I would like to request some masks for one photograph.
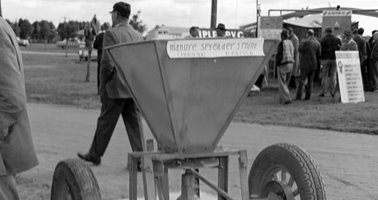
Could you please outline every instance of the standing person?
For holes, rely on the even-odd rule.
[[[226,35],[226,29],[224,24],[223,23],[219,23],[217,26],[216,31],[217,33],[217,37],[225,37]]]
[[[135,151],[143,151],[141,135],[141,127],[139,115],[135,102],[134,102],[120,73],[116,69],[112,61],[108,52],[104,52],[101,61],[100,84],[100,92],[102,104],[101,109],[101,113],[97,121],[97,126],[93,141],[88,153],[84,154],[78,153],[79,158],[97,165],[101,164],[101,158],[104,154],[121,113],[126,128],[132,150]],[[114,4],[113,9],[111,12],[113,27],[104,34],[103,48],[120,43],[142,41],[143,39],[142,35],[131,27],[133,26],[128,23],[131,10],[129,3],[119,2]]]
[[[17,41],[16,36],[12,29],[4,19],[0,16],[0,71],[1,69],[0,78],[0,200],[19,200],[15,178],[16,174],[30,169],[36,166],[38,163],[31,135],[29,120],[26,107],[27,101],[25,90],[24,69],[20,50]]]
[[[374,45],[374,35],[378,30],[374,30],[372,31],[372,35],[369,39],[368,41],[367,56],[368,54],[366,62],[367,64],[367,70],[369,86],[368,91],[374,91],[373,84],[374,86],[374,73],[373,66],[371,64],[371,60],[370,60],[372,49]]]
[[[290,92],[288,87],[288,83],[290,82],[291,73],[293,68],[294,58],[294,47],[292,43],[288,38],[288,32],[285,28],[281,33],[281,41],[278,46],[276,57],[277,72],[278,74],[279,87],[280,99],[280,103],[287,104],[291,103],[291,99]]]
[[[359,28],[357,31],[357,33],[353,39],[357,44],[358,49],[359,53],[360,66],[361,72],[362,77],[363,81],[364,90],[367,91],[370,86],[368,80],[367,67],[366,63],[367,55],[367,51],[368,43],[362,36],[364,32],[364,30],[363,28]]]
[[[296,89],[297,85],[298,87],[300,73],[299,66],[299,55],[298,51],[299,45],[299,40],[296,34],[294,33],[293,28],[290,27],[288,28],[289,32],[289,38],[292,42],[294,47],[294,59],[293,70],[291,78],[289,85],[290,88]]]
[[[308,100],[311,98],[313,79],[314,79],[315,71],[320,67],[320,63],[321,47],[319,43],[314,36],[314,32],[311,28],[307,32],[307,39],[301,42],[299,47],[301,72],[300,73],[300,82],[297,91],[296,96],[296,100],[302,100],[302,93],[305,83],[307,78],[307,85],[305,88],[305,96],[304,100]]]
[[[370,63],[371,69],[372,75],[371,73],[372,83],[372,91],[377,92],[378,90],[378,32],[375,32],[373,36],[373,45],[370,57]]]
[[[103,46],[102,47],[103,43],[104,32],[105,32],[110,28],[110,24],[108,23],[104,23],[102,27],[103,31],[97,35],[93,44],[93,48],[97,50],[97,65],[98,63],[97,70],[97,80],[98,92],[100,95],[100,64],[102,56]]]
[[[199,27],[195,26],[191,26],[193,27],[190,27],[189,31],[190,35],[186,38],[198,38],[199,36],[199,32],[198,34],[199,30]]]
[[[358,49],[357,43],[352,39],[352,35],[350,31],[344,31],[343,35],[342,36],[342,43],[340,49],[340,50],[345,51],[355,51],[353,50],[357,51]]]
[[[333,32],[331,27],[327,27],[325,30],[325,36],[321,39],[320,44],[321,42],[321,53],[322,75],[321,73],[322,78],[321,83],[322,89],[320,94],[319,95],[320,97],[324,97],[328,87],[332,97],[334,97],[336,90],[337,81],[336,60],[335,51],[340,49],[341,44],[341,40],[337,37],[333,35]]]

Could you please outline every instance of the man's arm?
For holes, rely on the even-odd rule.
[[[112,76],[114,69],[115,71],[113,62],[110,57],[109,53],[107,51],[103,51],[103,56],[101,60],[100,83],[102,84],[106,84],[106,83],[110,78]],[[103,48],[109,47],[110,46],[116,44],[116,40],[112,32],[110,31],[108,31],[104,33],[103,42]]]
[[[9,35],[9,31],[4,23],[0,23],[0,58],[1,56],[0,63],[0,130],[8,129],[11,125],[15,123],[17,119],[19,114],[25,109],[26,101],[25,91],[24,86],[24,79],[21,71],[22,69],[17,58],[17,54],[19,49],[12,42],[11,37],[16,37],[13,35]]]

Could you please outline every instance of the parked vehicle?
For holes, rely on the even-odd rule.
[[[74,38],[72,38],[68,40],[68,44],[67,41],[66,39],[65,39],[61,41],[59,41],[56,43],[57,47],[59,47],[63,49],[68,48],[84,48],[85,46],[85,42],[78,40],[80,39]]]
[[[29,45],[29,41],[26,39],[21,39],[18,37],[17,36],[17,41],[20,47],[21,46],[27,47]]]
[[[85,49],[80,49],[78,53],[79,57],[79,61],[88,61],[88,50],[84,48]],[[97,50],[93,49],[91,55],[91,61],[96,61],[97,59]]]

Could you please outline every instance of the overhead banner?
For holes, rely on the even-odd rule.
[[[263,48],[264,38],[249,38],[235,39],[231,38],[229,39],[206,39],[184,40],[172,40],[167,42],[167,53],[170,58],[205,58],[228,57],[234,57],[257,56],[264,56]]]
[[[337,69],[339,84],[341,100],[342,103],[352,103],[363,102],[365,101],[363,84],[362,79],[360,67],[359,52],[357,51],[336,51],[336,57]]]
[[[280,33],[281,35],[282,30],[282,26],[283,20],[282,16],[260,16],[258,20],[258,37],[261,37],[265,39],[275,39],[280,40],[281,38]]]

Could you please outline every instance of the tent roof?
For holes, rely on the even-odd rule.
[[[322,16],[321,14],[318,14],[314,15],[308,15],[301,18],[292,18],[284,20],[284,23],[301,27],[312,28],[318,28],[322,27]]]

